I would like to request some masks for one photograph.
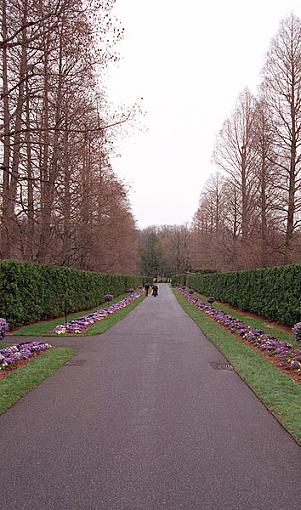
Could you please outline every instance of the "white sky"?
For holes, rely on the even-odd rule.
[[[109,96],[114,105],[126,104],[130,105],[143,98],[141,103],[146,115],[140,123],[148,128],[141,131],[134,129],[129,137],[117,136],[117,152],[122,156],[111,159],[114,170],[127,183],[131,185],[130,199],[138,227],[143,228],[149,225],[180,224],[190,221],[198,206],[199,195],[206,180],[215,169],[211,161],[216,136],[228,114],[232,111],[239,94],[246,85],[255,93],[260,80],[260,73],[271,39],[278,30],[280,20],[292,12],[301,17],[301,0],[295,0],[184,0],[117,0],[113,12],[125,28],[125,38],[118,46],[121,58],[119,63],[110,69],[108,85]]]

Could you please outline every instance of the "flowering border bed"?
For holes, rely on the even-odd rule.
[[[186,288],[178,287],[178,289],[185,299],[193,304],[217,322],[228,329],[259,350],[266,356],[271,357],[271,361],[274,361],[277,366],[283,370],[291,373],[295,379],[301,382],[301,349],[296,348],[293,344],[280,340],[273,336],[265,333],[259,329],[248,325],[242,321],[234,318],[222,311],[216,309],[189,292]]]
[[[26,342],[0,349],[0,376],[6,375],[6,373],[22,366],[28,362],[30,358],[37,355],[42,353],[52,347],[51,345],[45,342],[33,341],[35,342]]]
[[[0,340],[2,340],[8,332],[9,330],[9,326],[7,322],[4,318],[0,318]]]
[[[110,315],[115,313],[119,311],[127,306],[140,297],[144,294],[144,290],[140,290],[131,293],[130,295],[118,302],[114,304],[107,306],[85,316],[80,317],[74,320],[70,321],[65,324],[58,325],[49,332],[59,334],[79,334],[83,333],[91,326],[96,322],[104,319]]]

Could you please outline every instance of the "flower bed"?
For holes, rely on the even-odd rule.
[[[239,320],[234,318],[222,311],[218,310],[199,299],[194,295],[190,294],[185,288],[179,287],[178,289],[186,300],[192,303],[209,316],[232,332],[238,335],[244,340],[264,353],[276,360],[277,366],[298,376],[298,380],[301,380],[301,350],[290,343],[280,340],[273,336],[265,333],[260,329],[250,326]]]
[[[97,321],[105,319],[105,318],[127,306],[135,300],[142,296],[144,292],[140,290],[132,293],[128,296],[117,303],[107,306],[85,316],[80,317],[74,320],[70,321],[65,324],[58,325],[50,332],[57,334],[64,334],[68,333],[75,334],[79,334],[83,333],[91,326]]]
[[[38,354],[40,354],[46,350],[52,347],[49,343],[35,341],[33,342],[26,342],[0,349],[0,375],[7,372],[19,367],[21,365],[25,364],[29,359]]]
[[[108,302],[113,300],[114,296],[111,294],[107,294],[105,295],[104,296],[104,302]]]
[[[0,318],[0,340],[2,340],[9,330],[9,326],[7,322],[4,318]]]
[[[293,334],[297,342],[301,342],[301,322],[297,322],[292,329]]]

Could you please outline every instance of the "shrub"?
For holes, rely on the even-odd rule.
[[[256,269],[237,272],[230,272],[196,275],[187,275],[187,285],[196,291],[198,291],[208,296],[213,296],[218,300],[228,303],[245,311],[249,311],[278,322],[291,326],[301,320],[301,264],[292,264],[265,269]]]
[[[171,285],[174,287],[179,286],[185,286],[186,284],[186,275],[182,274],[178,275],[173,276],[173,277],[171,281]]]
[[[85,310],[95,307],[102,302],[106,294],[121,295],[130,287],[137,288],[143,280],[143,276],[125,275],[112,275],[54,266],[9,260],[0,262],[0,317],[4,317],[7,321],[13,327],[64,315],[65,312]]]

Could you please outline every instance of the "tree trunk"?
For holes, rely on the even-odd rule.
[[[40,206],[40,239],[38,255],[38,260],[41,262],[47,262],[47,257],[49,238],[50,234],[49,227],[51,223],[51,219],[49,216],[48,202],[49,188],[49,153],[50,135],[48,130],[49,128],[49,71],[49,34],[47,34],[44,26],[44,33],[46,38],[44,44],[44,82],[43,90],[44,94],[43,99],[43,110],[41,128],[42,126],[42,135],[40,140],[41,144],[40,151],[41,155],[40,166],[40,179],[41,183]]]
[[[295,200],[296,172],[296,157],[297,151],[296,128],[295,94],[294,72],[292,73],[293,77],[292,81],[291,94],[291,139],[290,162],[289,177],[288,200],[287,223],[286,227],[285,248],[285,262],[290,262],[290,256],[292,248],[292,244],[294,229]]]
[[[2,50],[2,58],[3,102],[3,119],[4,123],[3,142],[3,163],[2,167],[3,173],[3,185],[2,208],[2,219],[1,242],[0,258],[9,258],[9,249],[10,245],[8,219],[10,198],[9,194],[10,170],[10,117],[9,108],[8,85],[8,70],[7,49],[7,45],[5,44]],[[7,39],[7,31],[6,0],[2,0],[2,37],[4,41]]]
[[[27,216],[28,227],[27,248],[28,259],[32,261],[34,260],[35,225],[34,195],[33,180],[32,160],[31,139],[30,130],[29,132],[30,124],[30,105],[29,90],[28,83],[26,83],[26,123],[27,131],[26,135],[27,159],[27,205],[28,209]]]
[[[15,242],[14,236],[15,226],[15,212],[19,172],[21,144],[22,112],[25,100],[24,87],[27,71],[27,37],[26,32],[23,28],[22,33],[22,40],[19,79],[17,103],[15,114],[15,134],[13,140],[13,153],[11,175],[9,187],[9,201],[8,214],[7,233],[9,237],[9,241],[7,245],[7,256],[11,256],[11,250]],[[28,5],[27,0],[25,0],[23,7],[22,26],[26,25],[28,13]]]

